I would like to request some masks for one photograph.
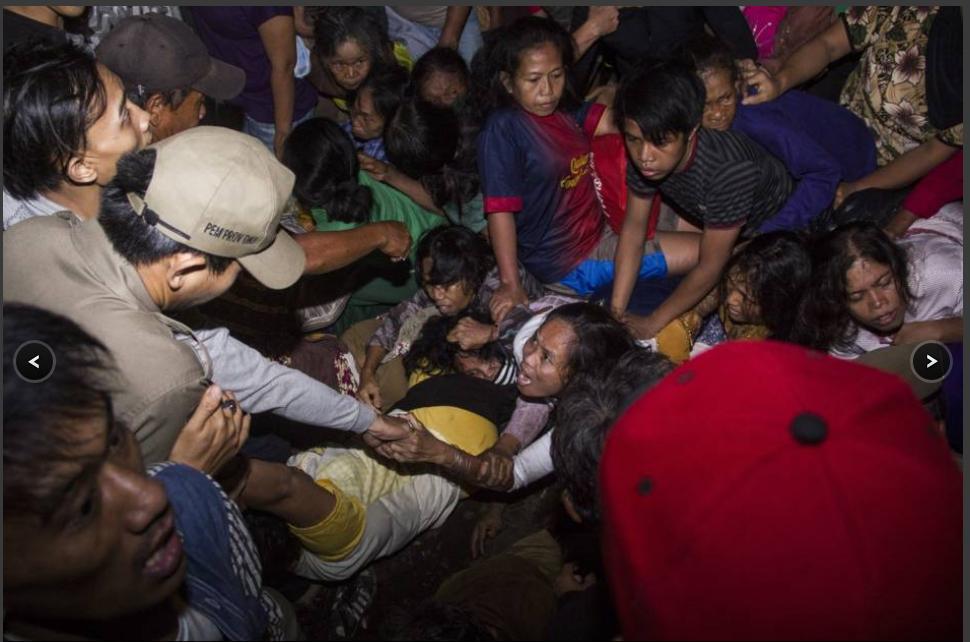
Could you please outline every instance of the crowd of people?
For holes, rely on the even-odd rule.
[[[294,606],[264,574],[267,552],[254,541],[252,514],[282,533],[271,562],[306,581],[337,584],[328,637],[354,640],[378,586],[374,565],[447,521],[464,498],[483,494],[491,500],[473,534],[476,554],[497,529],[506,498],[528,496],[541,480],[555,479],[569,527],[542,529],[452,575],[378,633],[390,639],[950,639],[960,636],[962,612],[963,245],[962,8],[955,6],[828,7],[139,6],[17,6],[3,9],[4,638],[300,639]],[[37,383],[17,371],[17,350],[28,341],[45,343],[54,355],[51,375]],[[927,342],[946,347],[950,367],[938,377],[921,375],[912,355]]]

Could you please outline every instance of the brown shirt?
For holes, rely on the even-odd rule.
[[[4,293],[6,300],[34,305],[70,318],[109,348],[121,377],[112,398],[116,417],[135,433],[147,464],[166,459],[177,436],[197,405],[205,389],[205,381],[211,374],[211,365],[201,363],[190,346],[174,337],[174,332],[192,334],[189,328],[165,316],[149,296],[135,268],[116,253],[96,220],[81,221],[66,212],[53,216],[39,217],[20,223],[3,234]]]

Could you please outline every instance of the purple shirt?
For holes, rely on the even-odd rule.
[[[229,102],[242,108],[247,116],[261,123],[274,124],[273,94],[270,82],[271,65],[258,30],[264,22],[279,15],[293,16],[292,7],[254,6],[229,6],[213,7],[192,6],[191,16],[200,37],[213,57],[243,69],[246,74],[246,84],[241,94]],[[304,116],[316,105],[317,97],[315,88],[305,79],[294,78],[295,92],[293,122]]]

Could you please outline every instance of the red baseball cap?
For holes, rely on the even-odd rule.
[[[606,566],[625,639],[956,639],[962,632],[962,476],[932,420],[901,378],[782,342],[736,342],[725,343],[684,364],[633,404],[616,423],[607,440],[600,469]]]

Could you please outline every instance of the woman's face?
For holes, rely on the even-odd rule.
[[[577,338],[571,326],[561,319],[552,319],[544,323],[526,343],[523,350],[523,359],[516,382],[519,391],[523,396],[540,398],[554,396],[560,393],[568,381],[567,365],[571,357]]]
[[[351,38],[337,46],[334,55],[325,59],[324,62],[329,72],[340,87],[349,92],[357,89],[370,72],[372,64],[371,57],[361,44]]]
[[[461,280],[447,285],[432,285],[428,284],[432,267],[432,259],[428,257],[423,259],[421,267],[423,273],[424,291],[435,304],[439,312],[445,316],[454,316],[466,309],[471,303],[474,298],[474,293],[465,280]]]
[[[383,135],[385,120],[375,108],[373,100],[373,93],[369,87],[358,92],[351,109],[352,134],[359,140],[366,141],[378,138]]]
[[[850,315],[858,324],[881,334],[892,334],[900,328],[904,321],[905,307],[896,278],[888,265],[864,258],[858,258],[846,273],[846,301]]]
[[[459,74],[437,71],[433,71],[426,79],[420,89],[421,98],[438,107],[452,107],[459,98],[466,94],[467,87]]]
[[[503,73],[502,78],[503,83],[516,102],[528,112],[538,116],[548,116],[555,112],[565,88],[566,72],[560,51],[551,43],[547,42],[525,51],[520,55],[518,68],[513,76]]]
[[[730,72],[725,69],[714,69],[700,75],[704,84],[706,93],[705,106],[702,119],[702,127],[722,131],[729,130],[736,114],[738,101],[738,88],[732,81]]]
[[[725,285],[725,307],[729,317],[734,323],[745,324],[761,323],[761,314],[760,307],[749,291],[744,275],[735,269],[728,274]]]

